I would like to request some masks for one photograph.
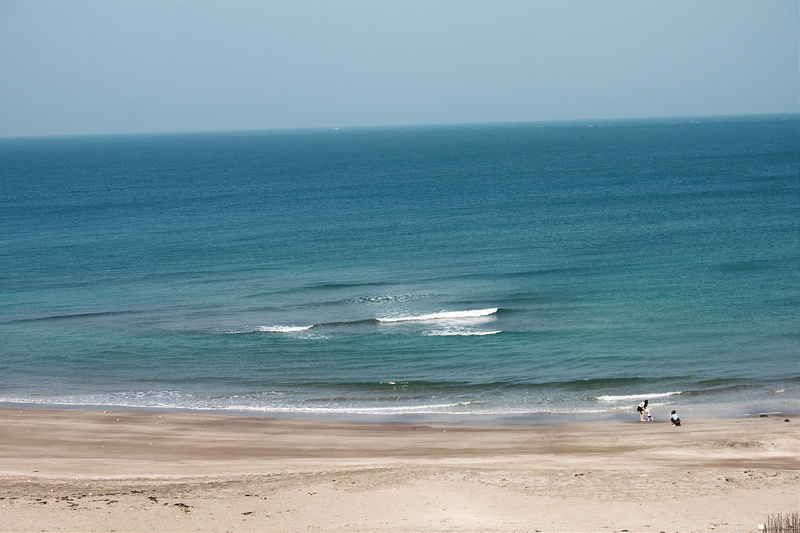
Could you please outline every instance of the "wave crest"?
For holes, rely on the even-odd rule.
[[[483,309],[462,311],[444,311],[433,313],[418,315],[413,315],[390,317],[385,317],[377,318],[377,322],[387,323],[411,321],[426,321],[441,320],[462,319],[479,318],[493,315],[498,312],[498,308]]]
[[[312,328],[314,326],[261,326],[254,329],[258,332],[275,333],[294,333],[299,332],[306,331]]]
[[[242,329],[236,329],[223,331],[222,333],[229,334],[242,334],[265,333],[296,333],[309,330],[314,327],[313,325],[307,326],[296,326],[274,325],[266,326],[246,327]]]
[[[442,330],[435,330],[424,333],[423,336],[480,336],[495,335],[501,333],[501,330],[485,331],[475,331],[451,329],[444,329]]]
[[[598,401],[607,402],[628,401],[658,398],[662,398],[682,394],[682,391],[674,391],[672,392],[649,394],[627,395],[621,395],[617,396],[609,395],[600,396],[596,398]]]

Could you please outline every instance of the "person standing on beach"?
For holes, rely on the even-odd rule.
[[[645,411],[647,408],[648,404],[648,400],[646,398],[644,401],[637,406],[637,411],[639,412],[640,416],[640,420],[641,422],[645,422]]]

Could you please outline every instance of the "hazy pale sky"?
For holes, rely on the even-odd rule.
[[[0,0],[0,136],[292,128],[745,114],[798,112],[800,99],[800,4],[795,0],[300,0],[260,1],[226,0]]]

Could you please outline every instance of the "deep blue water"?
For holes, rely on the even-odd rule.
[[[531,414],[551,412],[627,412],[645,396],[656,409],[725,406],[743,412],[800,412],[800,124],[797,116],[702,119],[15,139],[0,139],[0,403],[192,408],[290,414]]]

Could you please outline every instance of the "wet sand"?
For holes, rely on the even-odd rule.
[[[275,531],[691,531],[756,531],[768,514],[800,512],[800,422],[794,417],[686,420],[680,428],[665,422],[582,422],[550,425],[506,426],[435,424],[376,424],[333,421],[255,418],[196,413],[1,409],[0,418],[0,531],[195,531],[204,532]]]

